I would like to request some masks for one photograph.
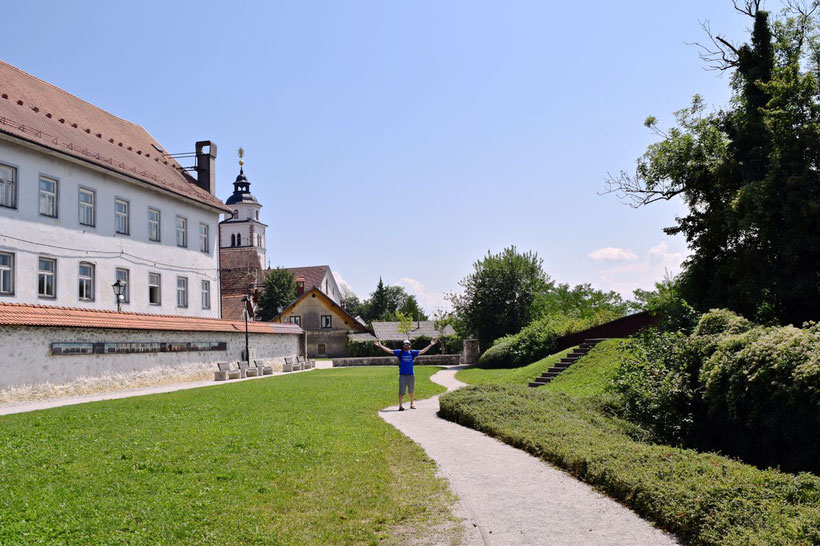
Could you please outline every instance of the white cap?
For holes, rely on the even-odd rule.
[[[403,342],[403,345],[409,345],[411,344],[409,340],[405,339]]]

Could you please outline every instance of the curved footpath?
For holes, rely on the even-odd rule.
[[[396,405],[381,411],[380,416],[422,447],[438,465],[441,475],[449,481],[452,490],[460,499],[455,508],[456,515],[465,519],[467,544],[486,545],[548,544],[665,545],[678,543],[675,538],[653,527],[633,512],[562,471],[526,453],[479,432],[437,417],[439,405],[437,397],[415,402],[418,409],[398,412]],[[431,379],[450,391],[466,385],[454,378],[460,366],[437,372]]]

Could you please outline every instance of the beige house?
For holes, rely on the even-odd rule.
[[[272,322],[291,323],[301,326],[306,333],[307,356],[312,358],[317,357],[338,357],[347,356],[347,342],[349,333],[368,333],[368,328],[350,315],[335,301],[320,289],[315,286],[306,291],[274,318]]]

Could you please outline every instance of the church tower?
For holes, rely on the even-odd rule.
[[[262,269],[266,268],[266,251],[265,228],[268,226],[260,221],[260,210],[262,206],[250,192],[250,183],[244,173],[244,150],[240,147],[239,152],[240,171],[234,183],[234,192],[224,203],[233,209],[233,213],[225,218],[220,224],[220,248],[254,248],[259,258],[259,262]]]

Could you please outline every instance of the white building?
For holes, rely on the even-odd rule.
[[[195,179],[140,126],[119,118],[7,64],[0,61],[0,302],[116,310],[117,305],[112,286],[118,278],[127,286],[121,310],[142,313],[220,317],[218,226],[220,213],[231,212],[214,194],[216,146],[208,141],[198,142],[190,161],[196,161]]]

